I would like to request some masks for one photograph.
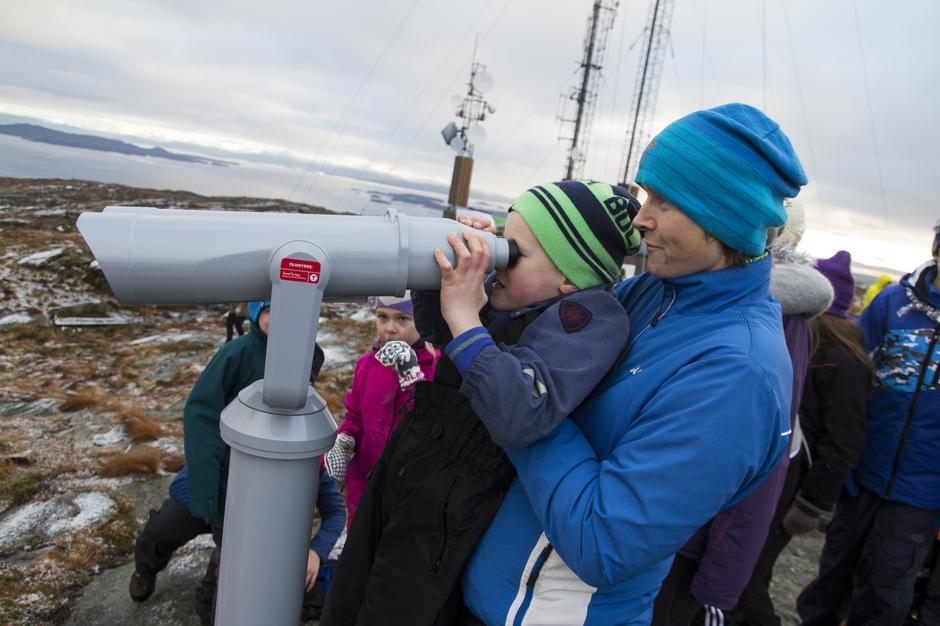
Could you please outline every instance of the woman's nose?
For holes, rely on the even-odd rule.
[[[644,203],[633,220],[633,225],[641,231],[643,232],[654,229],[656,225],[655,219],[652,217],[647,209],[647,203]]]

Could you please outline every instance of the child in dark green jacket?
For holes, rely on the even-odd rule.
[[[192,514],[211,525],[216,547],[210,560],[206,574],[196,592],[196,609],[204,623],[210,623],[219,563],[228,469],[229,447],[222,439],[220,431],[220,414],[242,389],[264,377],[267,334],[270,317],[270,300],[251,302],[249,306],[250,332],[222,346],[209,363],[194,385],[184,409],[184,449],[189,476],[190,508]],[[324,360],[323,351],[316,345],[310,380],[315,379]]]

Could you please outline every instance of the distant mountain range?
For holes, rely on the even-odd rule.
[[[152,157],[227,167],[238,163],[186,154],[170,152],[160,147],[146,148],[125,142],[92,135],[70,133],[54,130],[38,125],[22,123],[0,124],[0,134],[4,134],[14,136],[31,141],[77,148],[125,154],[130,155]]]

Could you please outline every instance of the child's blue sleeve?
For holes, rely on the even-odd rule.
[[[310,542],[310,549],[317,553],[322,562],[325,561],[340,535],[345,525],[346,519],[346,513],[344,503],[334,480],[321,469],[317,499],[317,507],[321,520],[321,525],[316,535]]]
[[[573,294],[552,305],[527,327],[516,345],[495,345],[489,338],[472,343],[484,346],[474,353],[470,365],[460,362],[460,356],[450,355],[455,346],[449,345],[446,352],[458,363],[464,378],[461,390],[498,445],[515,448],[529,446],[549,433],[581,404],[623,353],[628,339],[629,319],[621,304],[605,289],[590,289]]]

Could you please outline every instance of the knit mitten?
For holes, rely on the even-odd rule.
[[[351,436],[345,433],[338,434],[334,445],[324,457],[324,464],[327,474],[340,482],[345,482],[348,464],[354,454],[356,440]]]
[[[807,533],[817,528],[821,517],[829,512],[820,508],[809,502],[799,495],[797,495],[791,504],[782,522],[782,525],[785,532],[793,536]]]
[[[387,343],[375,352],[375,357],[382,365],[394,369],[398,377],[400,388],[404,389],[411,385],[424,379],[424,375],[420,368],[416,353],[412,347],[403,341],[395,340]]]

